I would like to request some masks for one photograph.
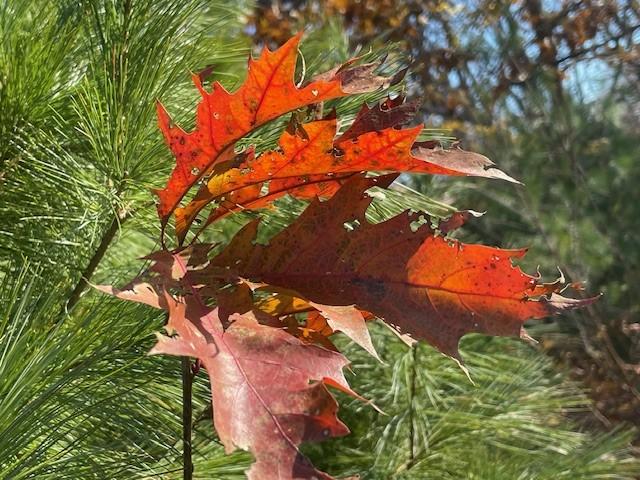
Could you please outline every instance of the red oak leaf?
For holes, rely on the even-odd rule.
[[[199,75],[195,74],[192,79],[203,97],[197,108],[195,131],[188,133],[173,124],[165,108],[159,102],[157,108],[159,125],[170,148],[176,158],[176,165],[165,188],[156,191],[159,201],[157,208],[163,227],[188,190],[217,163],[231,159],[234,155],[233,148],[235,142],[261,125],[288,112],[307,105],[355,93],[371,91],[399,80],[399,76],[388,78],[371,75],[379,64],[346,66],[321,77],[300,88],[293,82],[297,58],[297,48],[301,35],[296,35],[275,52],[264,49],[259,59],[249,59],[247,78],[237,91],[230,93],[218,82],[213,83],[211,92],[205,91]]]
[[[249,195],[243,195],[244,202],[236,203],[237,208],[257,208],[287,193],[302,198],[312,198],[317,195],[334,193],[341,181],[357,172],[368,171],[383,171],[459,175],[473,175],[515,181],[499,170],[484,156],[458,149],[426,148],[421,142],[413,149],[422,126],[405,129],[394,128],[398,122],[406,120],[408,114],[404,111],[398,112],[404,105],[397,105],[385,110],[380,107],[372,109],[365,106],[350,129],[342,136],[334,140],[337,124],[334,116],[302,125],[294,129],[287,129],[279,139],[279,150],[264,153],[257,158],[250,154],[245,161],[236,166],[230,166],[224,163],[217,165],[206,185],[201,187],[194,199],[186,207],[176,209],[176,231],[179,241],[183,241],[191,224],[204,206],[217,199],[223,198],[235,191],[244,191],[253,187]],[[214,211],[200,230],[218,219],[221,215]],[[263,197],[261,186],[270,181],[268,191]],[[381,130],[370,130],[380,126],[387,126]],[[412,106],[408,111],[415,111]]]
[[[314,201],[295,222],[265,245],[254,244],[258,222],[248,224],[218,257],[212,259],[208,268],[188,273],[192,282],[206,282],[227,259],[234,258],[234,264],[228,267],[240,277],[292,290],[308,301],[331,305],[354,305],[373,314],[414,338],[426,340],[446,354],[458,358],[458,341],[465,334],[471,332],[508,336],[520,336],[525,319],[544,317],[559,311],[584,305],[594,299],[576,300],[563,297],[556,293],[542,297],[537,277],[527,275],[512,264],[512,260],[523,256],[526,250],[506,250],[478,245],[469,245],[436,236],[427,224],[414,231],[412,225],[418,214],[405,213],[378,224],[371,224],[365,218],[365,211],[372,199],[364,193],[370,187],[388,185],[393,176],[368,178],[358,176],[349,181],[333,198],[325,202]],[[347,222],[357,225],[352,231],[344,227]]]
[[[337,417],[337,403],[325,385],[325,381],[350,392],[342,371],[348,362],[341,354],[316,346],[305,343],[281,330],[261,325],[249,315],[234,315],[228,328],[224,331],[215,309],[204,313],[202,308],[191,308],[167,295],[170,316],[166,329],[176,337],[160,336],[151,353],[194,357],[199,359],[210,377],[215,428],[228,453],[238,448],[251,451],[256,460],[247,473],[249,479],[332,479],[329,475],[319,471],[300,453],[298,446],[305,441],[319,441],[348,434],[348,429]]]
[[[209,92],[201,85],[210,68],[192,77],[203,98],[197,108],[195,129],[190,133],[173,124],[164,107],[158,103],[158,124],[177,162],[165,188],[157,191],[162,234],[174,211],[180,245],[200,211],[212,202],[213,208],[200,230],[230,212],[266,207],[285,194],[313,200],[300,217],[264,245],[256,242],[258,220],[247,224],[227,246],[212,254],[214,245],[199,243],[172,252],[165,248],[144,258],[152,263],[145,272],[120,290],[105,285],[96,288],[122,299],[142,303],[169,311],[168,336],[160,336],[152,352],[196,357],[210,375],[215,427],[228,452],[238,447],[251,451],[256,460],[248,472],[250,479],[331,479],[329,475],[315,469],[299,450],[299,444],[347,434],[348,430],[337,417],[337,405],[327,385],[359,398],[348,386],[341,370],[348,364],[328,337],[340,330],[376,356],[365,321],[378,316],[406,342],[423,339],[457,359],[459,338],[470,332],[498,335],[525,336],[523,321],[586,305],[595,299],[570,299],[559,294],[567,288],[580,288],[579,284],[566,284],[563,278],[547,284],[512,264],[526,252],[465,244],[445,237],[448,232],[461,226],[474,212],[457,212],[433,229],[418,213],[405,213],[373,225],[364,217],[372,198],[365,191],[374,186],[385,188],[402,172],[477,176],[514,181],[484,156],[458,149],[442,149],[436,143],[418,141],[422,126],[402,128],[417,113],[417,105],[397,96],[372,107],[364,105],[350,126],[338,137],[336,115],[301,124],[296,112],[279,141],[279,149],[257,155],[252,148],[236,154],[236,142],[263,124],[294,110],[320,102],[391,85],[404,76],[404,70],[388,78],[374,74],[379,63],[356,65],[356,58],[299,86],[294,83],[299,34],[273,53],[265,49],[258,60],[250,59],[246,81],[232,94],[215,81]],[[187,193],[200,180],[206,181],[189,204],[178,208]],[[367,177],[364,172],[395,172],[383,177]]]

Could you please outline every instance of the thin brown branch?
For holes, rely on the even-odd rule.
[[[192,458],[192,419],[193,415],[192,398],[192,389],[194,373],[192,372],[190,357],[181,357],[182,375],[182,425],[183,429],[182,433],[183,453],[183,480],[192,480],[194,468]]]
[[[411,380],[409,392],[409,453],[410,457],[406,469],[408,470],[412,468],[416,461],[417,455],[415,424],[416,419],[414,415],[415,405],[416,383],[418,355],[418,345],[414,345],[412,348],[411,369]]]
[[[133,209],[122,210],[114,216],[113,220],[109,228],[105,231],[97,248],[81,275],[80,279],[69,296],[66,305],[66,310],[70,311],[80,299],[82,294],[90,283],[92,277],[101,261],[104,257],[110,245],[125,221],[132,217],[134,213]],[[140,209],[148,208],[153,203],[149,202],[140,206]]]
[[[66,310],[69,311],[74,307],[87,287],[96,269],[106,253],[110,245],[122,224],[131,215],[115,215],[110,226],[104,233],[99,245],[83,271],[80,279],[69,296],[66,305]]]

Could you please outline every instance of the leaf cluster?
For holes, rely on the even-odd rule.
[[[179,478],[181,469],[179,365],[170,358],[146,355],[164,318],[155,311],[90,294],[69,305],[69,297],[81,276],[115,280],[135,275],[132,259],[153,249],[159,232],[145,187],[157,186],[156,175],[168,173],[171,164],[153,124],[153,100],[161,94],[181,123],[188,126],[194,95],[183,74],[216,63],[222,82],[230,89],[238,85],[248,43],[240,39],[239,6],[161,1],[149,2],[5,2],[1,8],[2,29],[0,99],[2,165],[0,169],[0,280],[0,476],[10,478]],[[446,397],[457,391],[456,402],[432,406],[429,417],[441,415],[440,429],[456,433],[457,447],[438,453],[442,465],[457,465],[458,472],[472,471],[454,454],[478,445],[476,429],[523,395],[540,386],[540,409],[557,413],[542,427],[537,413],[519,417],[519,426],[527,429],[537,425],[561,449],[573,427],[565,422],[562,407],[576,406],[559,375],[546,390],[550,376],[540,377],[538,369],[521,369],[520,376],[503,376],[505,388],[500,396],[489,396],[495,384],[476,379],[475,352],[485,352],[494,360],[487,375],[508,371],[518,353],[500,343],[473,341],[466,356],[475,379],[489,399],[470,429],[459,429],[466,422],[456,417],[478,394],[454,365],[433,351],[421,348],[419,371],[447,381]],[[398,454],[389,442],[380,446],[378,460],[371,459],[371,441],[384,435],[389,419],[352,403],[345,419],[359,435],[371,426],[362,444],[345,444],[348,459],[365,458],[355,466],[332,452],[344,452],[334,442],[319,456],[309,453],[316,463],[336,471],[364,471],[371,478],[391,470],[383,464]],[[194,385],[196,478],[242,478],[252,459],[242,452],[228,456],[210,428],[208,386],[200,375]],[[375,202],[367,215],[378,221],[394,216],[409,206],[446,218],[455,210],[400,185]],[[628,454],[626,435],[615,435],[595,446],[586,433],[580,445],[600,469],[622,479],[631,476],[635,464]],[[359,375],[349,381],[391,413],[387,371],[339,339],[338,346],[350,356]],[[304,207],[302,202],[285,197],[278,208],[263,216],[264,230],[279,231]],[[389,365],[409,352],[393,338],[375,330],[374,342]],[[247,212],[215,225],[212,234],[223,240],[254,214]],[[505,449],[499,458],[504,471],[518,471],[525,458]],[[322,35],[317,49],[344,61],[346,46],[324,48]],[[547,462],[550,479],[576,464]],[[510,423],[501,433],[506,443],[520,436]],[[256,139],[277,139],[279,130],[267,127]],[[420,403],[412,414],[415,425],[427,421]],[[342,113],[354,118],[357,106],[346,101]],[[429,449],[419,446],[414,459],[416,466]],[[397,429],[396,439],[411,437],[408,430]],[[549,449],[540,449],[541,466],[549,456]],[[321,57],[305,49],[306,60]],[[557,459],[569,459],[564,450]]]

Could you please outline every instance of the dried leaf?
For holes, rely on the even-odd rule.
[[[256,459],[247,474],[249,479],[260,480],[269,478],[288,479],[332,479],[329,475],[319,471],[300,453],[298,446],[304,441],[320,441],[333,437],[347,435],[348,429],[337,417],[338,405],[323,381],[350,391],[342,372],[348,361],[338,353],[302,342],[281,330],[261,325],[249,315],[233,315],[229,328],[223,330],[216,311],[211,310],[202,315],[189,315],[188,311],[197,311],[167,295],[166,300],[171,315],[166,330],[177,335],[172,337],[160,336],[156,345],[149,353],[196,357],[200,360],[210,376],[215,428],[228,454],[237,448],[251,451]]]
[[[156,191],[159,201],[157,208],[163,227],[188,190],[216,164],[229,160],[234,157],[233,147],[238,140],[258,127],[288,112],[307,105],[351,94],[374,90],[397,80],[363,75],[364,71],[371,73],[371,66],[350,66],[327,75],[300,88],[293,82],[297,58],[297,49],[301,34],[291,39],[275,52],[264,49],[259,59],[249,59],[247,78],[235,93],[230,93],[218,82],[213,83],[211,93],[205,90],[199,75],[194,74],[193,81],[203,97],[197,109],[195,130],[189,133],[173,124],[163,105],[158,103],[157,108],[159,125],[167,143],[176,158],[176,165],[165,188]]]
[[[331,199],[325,202],[314,201],[295,222],[265,245],[253,244],[258,222],[248,224],[218,257],[212,259],[209,267],[189,274],[191,281],[204,282],[223,258],[236,258],[231,270],[241,277],[296,291],[303,299],[327,305],[354,305],[375,315],[404,333],[429,342],[448,355],[459,358],[457,347],[460,338],[466,333],[476,332],[494,335],[519,336],[524,320],[547,316],[556,312],[585,305],[595,299],[578,300],[567,299],[555,293],[550,296],[536,296],[539,278],[522,273],[511,261],[523,256],[526,250],[506,250],[478,245],[469,245],[436,236],[428,225],[423,225],[414,232],[410,226],[418,215],[405,213],[378,224],[370,224],[365,217],[365,211],[372,200],[364,192],[374,186],[383,186],[392,179],[388,177],[367,178],[360,176],[351,180]],[[353,230],[345,228],[345,223],[355,222],[357,226]]]

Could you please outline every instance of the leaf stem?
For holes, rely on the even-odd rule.
[[[183,446],[183,480],[192,480],[194,469],[192,459],[192,385],[194,374],[192,371],[190,358],[186,356],[181,357],[182,377],[182,424],[183,430],[182,434]]]

